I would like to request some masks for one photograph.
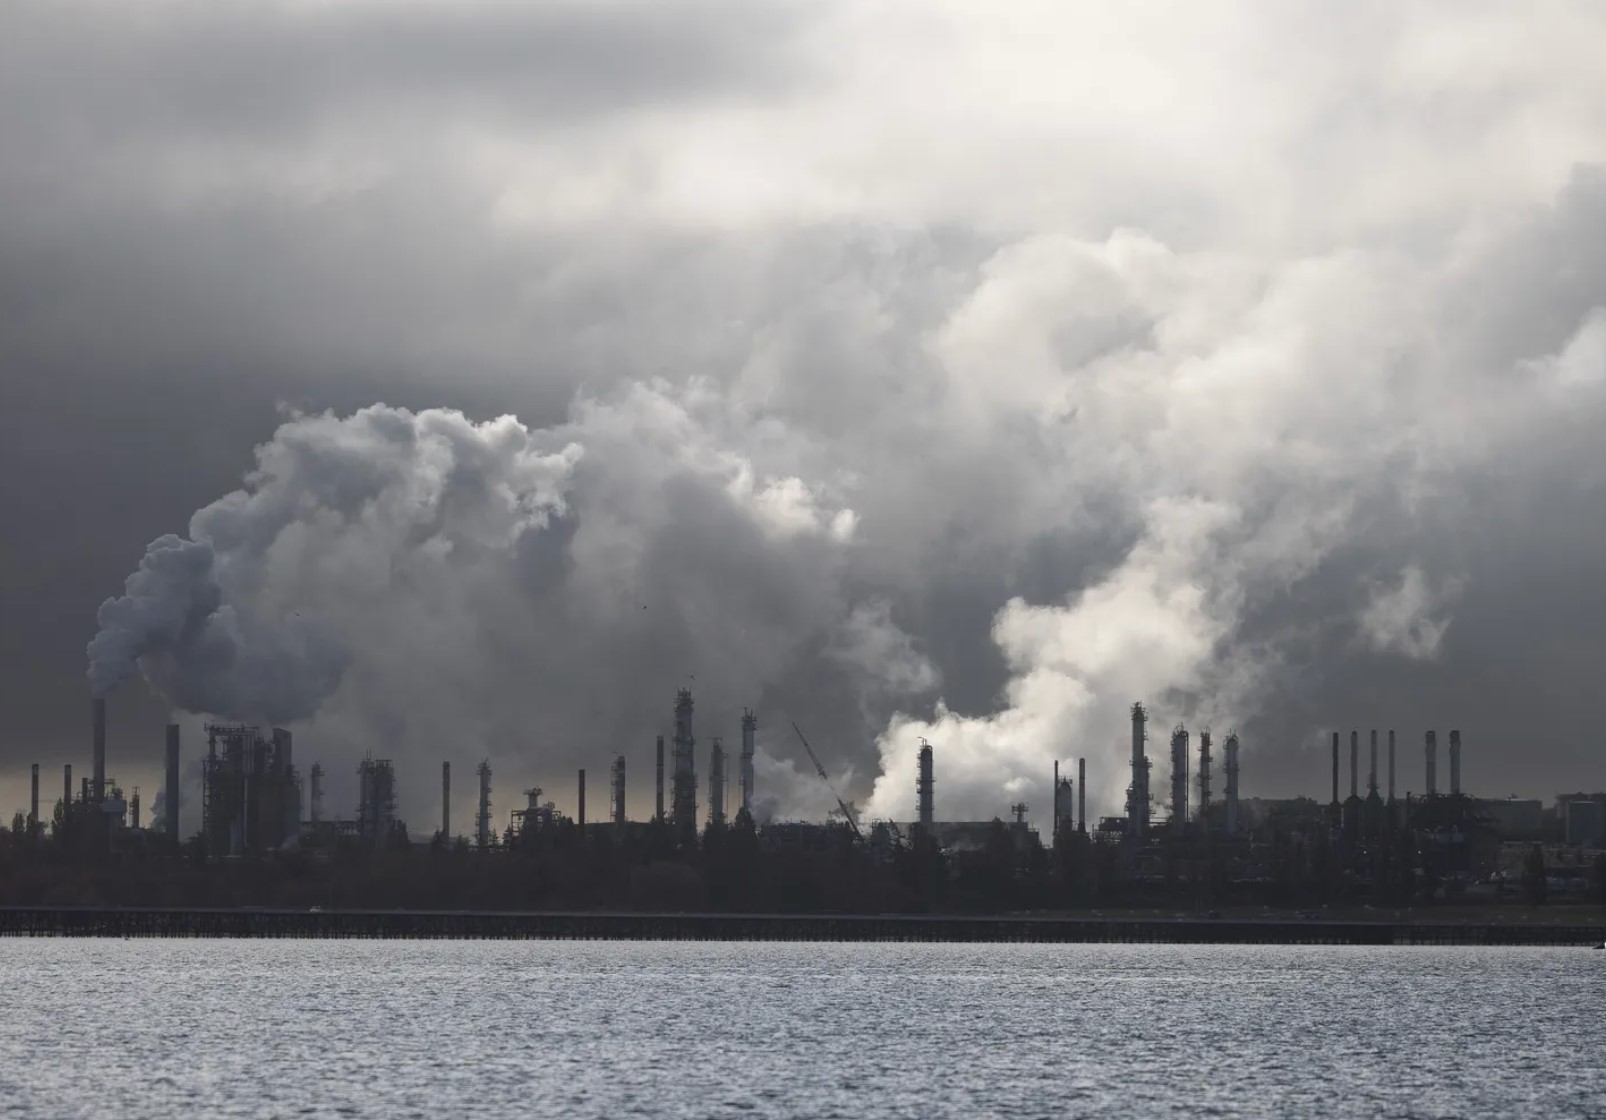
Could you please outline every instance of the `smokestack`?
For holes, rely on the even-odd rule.
[[[442,798],[441,813],[441,835],[443,843],[449,843],[451,838],[450,823],[450,761],[442,761],[442,785],[441,794]]]
[[[755,791],[754,759],[756,751],[756,718],[750,709],[744,709],[742,721],[742,740],[740,760],[741,809],[751,813],[751,801]]]
[[[1226,831],[1228,835],[1236,834],[1238,826],[1239,788],[1239,738],[1234,732],[1229,734],[1225,744],[1225,762],[1226,782],[1225,797],[1226,819]]]
[[[1458,797],[1461,793],[1461,743],[1459,731],[1452,728],[1449,735],[1450,794]]]
[[[1392,804],[1396,801],[1395,760],[1395,733],[1392,728],[1388,733],[1388,801]]]
[[[1078,760],[1077,794],[1078,800],[1078,819],[1080,832],[1086,833],[1086,766],[1085,757]]]
[[[104,797],[105,783],[106,717],[106,707],[104,698],[96,697],[93,701],[93,711],[92,800],[97,806]]]
[[[582,767],[578,772],[578,815],[577,820],[579,831],[583,837],[586,821],[586,770]]]
[[[1350,798],[1358,798],[1358,731],[1352,730],[1350,742]]]
[[[934,817],[934,767],[933,750],[928,741],[922,739],[918,756],[917,801],[918,827],[923,837],[932,837]]]
[[[180,838],[179,813],[180,800],[179,793],[179,776],[180,726],[174,722],[166,725],[164,803],[165,828],[171,845],[178,845]]]
[[[39,764],[35,763],[31,767],[31,778],[30,809],[28,821],[28,834],[30,839],[36,836],[39,830]]]
[[[1372,729],[1370,733],[1370,758],[1368,787],[1370,796],[1376,796],[1378,792],[1378,734],[1376,729]]]
[[[1426,795],[1431,797],[1436,795],[1436,731],[1428,730],[1425,737]]]
[[[664,738],[661,734],[656,737],[656,787],[655,820],[661,823],[665,820],[665,765]]]
[[[1332,736],[1332,803],[1335,807],[1340,804],[1340,738],[1339,733],[1335,731]]]
[[[614,827],[622,832],[626,823],[626,757],[622,754],[617,756],[613,765],[612,780],[613,821]]]
[[[489,848],[491,839],[491,770],[487,760],[483,760],[477,769],[479,784],[478,809],[476,824],[476,843],[478,848],[483,851]]]

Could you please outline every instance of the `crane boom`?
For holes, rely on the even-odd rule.
[[[812,748],[796,723],[792,721],[792,727],[805,748],[820,777],[832,794],[858,840],[864,841],[856,818],[856,814],[837,792],[830,780],[825,769],[813,751]]]

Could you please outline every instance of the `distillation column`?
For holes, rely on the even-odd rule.
[[[1135,841],[1141,842],[1146,838],[1149,824],[1149,762],[1145,753],[1145,733],[1146,713],[1141,703],[1134,703],[1131,710],[1131,782],[1128,789],[1127,806],[1129,836]]]
[[[1336,730],[1332,736],[1332,804],[1335,808],[1341,804],[1340,797],[1340,736]]]
[[[673,749],[672,816],[677,829],[687,834],[694,834],[696,829],[696,791],[694,749],[695,743],[692,730],[693,700],[689,690],[680,688],[677,692],[675,711],[675,729]]]
[[[744,709],[741,727],[742,731],[740,762],[741,810],[750,814],[752,799],[755,793],[754,761],[756,750],[756,717],[750,709]]]
[[[616,757],[612,770],[613,825],[621,831],[626,823],[626,812],[625,807],[626,793],[625,776],[626,762],[623,754]]]
[[[443,761],[441,779],[441,824],[440,833],[443,842],[449,842],[451,838],[450,825],[450,761]]]
[[[1078,760],[1077,794],[1078,800],[1078,825],[1081,832],[1086,833],[1086,761],[1084,757]]]
[[[1449,750],[1450,792],[1451,796],[1459,796],[1461,792],[1461,745],[1460,734],[1458,730],[1452,729],[1449,734]]]
[[[657,735],[656,740],[656,784],[655,813],[654,820],[662,824],[665,820],[665,744],[663,735]]]
[[[39,830],[39,765],[35,762],[31,767],[30,808],[28,822],[28,835],[30,839],[36,836]]]
[[[105,698],[96,697],[93,702],[93,738],[91,800],[97,808],[105,795],[106,710]]]
[[[1358,731],[1352,729],[1350,743],[1350,797],[1358,800],[1358,743]]]
[[[1370,733],[1370,744],[1368,794],[1369,798],[1377,796],[1379,791],[1378,770],[1378,734],[1376,729],[1372,729]]]
[[[1208,817],[1211,793],[1211,731],[1207,728],[1200,732],[1199,771],[1198,776],[1199,798],[1197,818],[1201,823],[1202,829],[1208,830]]]
[[[1170,821],[1175,835],[1179,835],[1188,818],[1188,749],[1190,737],[1184,726],[1180,724],[1174,729],[1171,739],[1171,812]]]
[[[1396,799],[1395,741],[1395,731],[1391,728],[1388,733],[1388,803],[1392,805]]]
[[[476,824],[476,845],[482,851],[489,848],[491,841],[491,769],[487,760],[483,760],[476,770],[479,781],[478,808]]]
[[[709,786],[709,823],[715,825],[723,825],[725,821],[725,792],[726,760],[721,737],[716,736],[711,739]]]

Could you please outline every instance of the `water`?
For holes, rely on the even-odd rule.
[[[1606,953],[1567,949],[880,945],[737,943],[9,940],[0,940],[0,1116],[661,1117],[1336,1117],[1606,1116]]]

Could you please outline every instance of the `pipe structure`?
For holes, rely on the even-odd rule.
[[[657,735],[656,740],[656,780],[655,821],[663,823],[665,819],[665,741],[663,735]]]
[[[93,802],[98,805],[104,798],[105,790],[106,720],[106,703],[104,698],[96,697],[93,701],[93,710],[92,779],[91,790]]]
[[[1428,730],[1425,737],[1426,793],[1429,797],[1436,796],[1437,792],[1436,777],[1436,731]]]
[[[934,820],[934,760],[932,746],[922,738],[918,758],[917,782],[916,786],[918,827],[923,837],[931,837]]]
[[[450,761],[443,761],[441,779],[441,836],[443,842],[449,842],[451,838],[450,823]]]
[[[180,804],[179,784],[180,740],[180,726],[174,722],[166,725],[164,804],[165,829],[170,844],[176,845],[180,838],[179,812]]]
[[[1086,833],[1086,757],[1078,759],[1077,795],[1078,799],[1078,827],[1081,832]]]
[[[1238,829],[1239,789],[1239,740],[1235,731],[1228,735],[1225,745],[1225,762],[1226,784],[1225,791],[1226,829],[1227,835],[1235,835]]]

